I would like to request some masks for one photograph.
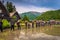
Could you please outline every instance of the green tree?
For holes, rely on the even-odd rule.
[[[6,7],[9,12],[12,12],[16,10],[16,9],[12,2],[8,2],[7,0]]]
[[[24,17],[22,20],[25,21],[29,21],[29,19],[25,14]]]

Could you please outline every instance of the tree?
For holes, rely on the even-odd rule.
[[[16,8],[14,4],[13,9],[13,11],[16,11]]]
[[[29,19],[25,14],[24,17],[22,20],[25,21],[29,21]]]
[[[6,7],[9,12],[9,13],[15,11],[16,9],[12,2],[8,2],[7,0]]]

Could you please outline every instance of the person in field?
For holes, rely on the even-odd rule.
[[[11,30],[14,30],[14,23],[11,23]]]
[[[32,21],[32,28],[34,28],[34,21]]]
[[[0,29],[2,33],[3,31],[3,29],[2,24],[3,24],[1,20],[0,21]]]
[[[30,24],[28,22],[27,27],[28,28],[30,28]]]
[[[38,22],[36,20],[36,27],[38,27]]]
[[[27,30],[28,24],[27,26],[28,22],[26,20],[25,25]]]
[[[36,27],[40,27],[40,22],[38,21],[36,21]]]
[[[17,22],[18,30],[21,29],[20,22]]]
[[[11,24],[11,30],[14,30],[14,24],[15,24],[13,20],[11,18],[10,26]]]
[[[38,21],[38,27],[40,27],[40,21]]]

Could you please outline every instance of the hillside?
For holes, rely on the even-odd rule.
[[[42,14],[38,12],[29,11],[31,12],[27,12],[20,14],[20,15],[23,20],[24,15],[25,15],[30,19],[28,20],[33,20],[38,16]]]
[[[45,20],[60,20],[60,10],[56,10],[52,11],[48,11],[37,17],[35,18],[38,20],[42,20],[40,19]]]

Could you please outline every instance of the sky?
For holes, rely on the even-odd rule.
[[[20,13],[22,13],[32,11],[40,12],[44,12],[52,10],[60,9],[60,0],[4,0],[6,1],[10,1],[16,6],[16,10]]]

